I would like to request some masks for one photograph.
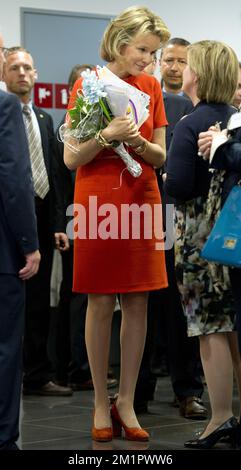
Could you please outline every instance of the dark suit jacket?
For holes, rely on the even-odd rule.
[[[172,136],[173,131],[176,124],[182,117],[188,114],[192,111],[193,107],[192,102],[188,98],[181,96],[169,93],[163,92],[164,103],[166,115],[169,124],[166,131],[166,145],[167,149],[169,148]]]
[[[173,133],[175,126],[182,117],[188,114],[192,111],[193,107],[192,102],[186,97],[185,97],[170,93],[163,92],[164,105],[168,124],[166,131],[166,139],[167,159],[162,170],[162,174],[166,172],[168,157],[168,149],[169,149]],[[162,201],[163,205],[175,203],[175,200],[165,193],[163,186],[162,175],[161,177],[160,171],[157,171],[157,176],[159,188],[162,196]],[[164,209],[163,214],[163,221],[165,226],[166,220],[166,212]]]
[[[70,171],[66,166],[63,159],[64,147],[63,143],[59,137],[59,129],[65,121],[65,115],[57,128],[55,135],[55,151],[53,161],[53,179],[54,201],[54,207],[53,224],[55,232],[66,232],[66,227],[68,220],[66,214],[66,210],[69,205],[73,204],[74,196],[74,189],[75,171]]]
[[[36,115],[39,126],[41,137],[43,153],[44,159],[49,180],[50,190],[46,197],[48,200],[48,204],[49,210],[48,215],[46,212],[46,221],[53,231],[54,204],[53,199],[54,192],[53,191],[54,182],[53,177],[53,163],[55,151],[54,133],[52,117],[42,109],[37,107],[33,104],[33,109]]]
[[[27,142],[20,104],[18,98],[14,95],[4,92],[0,90],[0,274],[16,274],[24,263],[23,255],[35,251],[38,247],[38,243],[33,193],[32,178]]]

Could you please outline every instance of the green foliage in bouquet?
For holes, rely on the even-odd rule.
[[[80,121],[89,113],[92,107],[89,103],[87,103],[83,96],[84,95],[80,95],[76,98],[75,107],[71,109],[69,109],[68,113],[71,119],[71,125],[72,129],[74,129],[78,126]]]
[[[60,139],[74,153],[78,153],[78,143],[87,141],[94,137],[112,121],[116,115],[123,115],[112,113],[111,108],[113,103],[106,91],[104,84],[98,77],[95,72],[88,69],[81,74],[83,78],[82,85],[82,90],[78,90],[73,109],[68,109],[68,119],[61,127],[59,131]],[[132,158],[126,149],[123,142],[113,141],[111,145],[124,162],[128,170],[134,177],[138,177],[142,172],[142,166]]]
[[[85,96],[79,94],[76,99],[74,108],[68,110],[71,122],[71,129],[78,131],[78,137],[80,141],[85,141],[95,136],[96,132],[105,128],[108,124],[114,117],[108,105],[107,101],[105,97],[99,98],[99,101],[92,104],[87,100]],[[116,144],[119,145],[118,141]]]
[[[114,117],[109,107],[105,97],[106,95],[102,84],[94,72],[88,70],[82,73],[83,79],[83,91],[78,93],[76,99],[74,108],[69,109],[68,113],[70,117],[71,128],[77,136],[77,131],[79,141],[85,141],[93,137],[100,130],[104,129],[107,125]]]

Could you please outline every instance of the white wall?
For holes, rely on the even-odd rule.
[[[205,39],[212,39],[221,40],[232,46],[241,60],[241,0],[219,0],[218,2],[210,0],[170,0],[93,0],[40,0],[6,0],[2,0],[0,24],[5,40],[5,46],[16,45],[20,43],[20,7],[26,7],[37,8],[46,9],[81,12],[111,14],[116,15],[123,9],[134,4],[144,4],[153,10],[163,18],[171,32],[172,36],[177,36],[184,37],[192,42],[196,40]]]

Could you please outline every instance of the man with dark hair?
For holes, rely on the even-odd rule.
[[[182,80],[183,71],[187,64],[187,48],[190,43],[186,40],[182,38],[171,38],[165,45],[162,50],[160,58],[160,68],[162,80],[162,87],[164,92],[178,94],[183,95],[182,89],[182,85],[183,79]]]
[[[32,92],[37,75],[33,59],[29,52],[19,45],[8,50],[4,67],[4,80],[8,90],[18,96],[21,105],[28,141],[34,188],[34,198],[38,229],[38,235],[41,254],[41,265],[37,276],[26,283],[26,300],[24,346],[24,363],[23,394],[28,395],[57,396],[69,396],[73,393],[70,387],[61,387],[52,381],[53,377],[47,349],[50,320],[50,284],[52,264],[53,246],[52,220],[51,207],[53,191],[52,180],[52,163],[54,151],[54,138],[52,117],[43,110],[33,105],[31,99]]]
[[[170,371],[171,380],[176,399],[174,403],[180,410],[180,414],[188,419],[206,419],[207,411],[200,398],[203,392],[203,386],[199,368],[199,345],[195,338],[188,338],[186,320],[182,307],[179,293],[176,282],[175,269],[174,248],[165,251],[165,255],[168,279],[168,288],[150,292],[148,307],[148,325],[146,345],[135,392],[135,411],[147,411],[147,401],[153,399],[156,382],[153,372],[157,375],[164,375],[163,366],[168,357],[168,364]],[[164,103],[168,124],[166,132],[166,140],[167,156],[175,124],[184,116],[190,113],[193,108],[191,101],[182,95],[181,89],[182,85],[182,75],[187,62],[187,48],[189,42],[181,38],[174,38],[169,40],[163,48],[160,63],[163,81],[163,93]],[[161,173],[157,171],[158,183],[162,198],[164,226],[166,224],[166,210],[167,204],[174,204],[175,201],[166,194]],[[156,368],[150,368],[150,359],[152,355]]]

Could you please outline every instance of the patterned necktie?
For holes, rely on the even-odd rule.
[[[41,139],[33,124],[30,107],[28,105],[24,105],[22,110],[23,112],[26,129],[29,147],[30,156],[32,173],[33,177],[33,181],[35,193],[43,200],[49,190],[49,184],[48,177],[43,155]]]

